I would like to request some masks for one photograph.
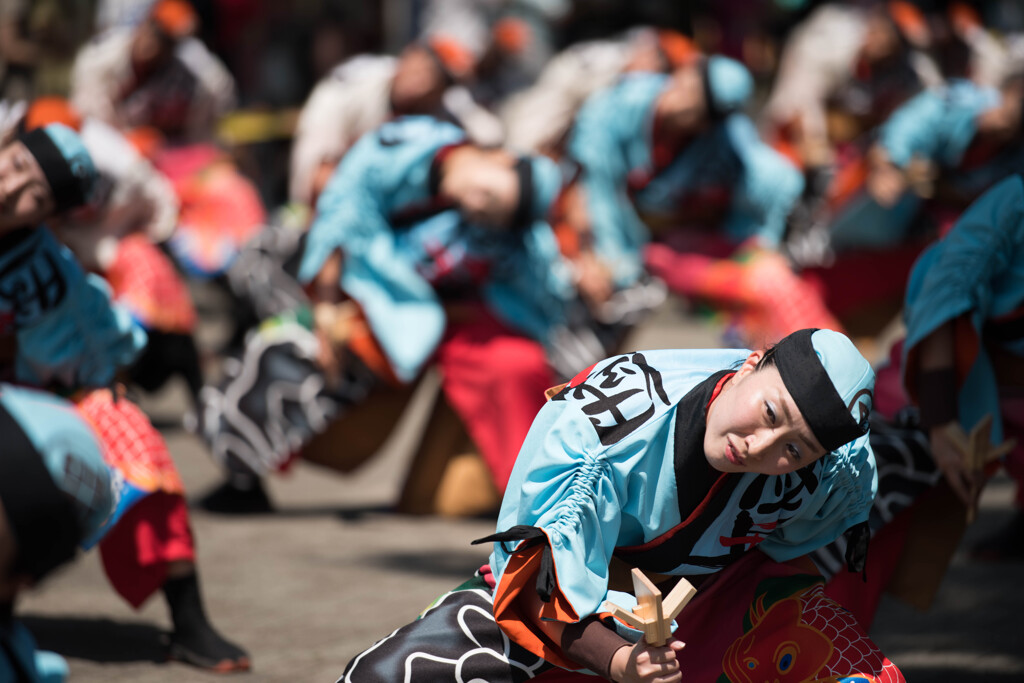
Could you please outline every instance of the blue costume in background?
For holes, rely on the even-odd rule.
[[[206,433],[215,457],[240,476],[260,475],[279,468],[352,406],[363,401],[385,381],[412,383],[432,358],[440,364],[445,394],[487,462],[499,490],[504,488],[518,446],[546,390],[554,381],[542,346],[553,348],[567,326],[577,295],[546,216],[561,186],[561,174],[551,160],[525,157],[517,163],[517,175],[527,163],[532,180],[519,203],[526,208],[506,230],[471,224],[440,191],[443,160],[452,148],[469,143],[462,129],[430,117],[406,117],[385,124],[364,136],[345,156],[321,195],[317,215],[308,234],[298,274],[299,281],[312,281],[335,250],[342,254],[339,289],[358,304],[379,355],[371,360],[351,340],[340,345],[342,378],[329,384],[317,362],[318,341],[311,331],[294,324],[267,327],[248,344],[241,368],[221,389],[205,389]],[[270,382],[289,398],[287,410],[267,404],[263,397]],[[449,321],[446,306],[459,305],[458,320]]]
[[[69,250],[60,244],[46,227],[23,229],[5,236],[0,242],[0,334],[14,334],[17,344],[13,380],[42,387],[54,386],[66,389],[109,386],[119,368],[129,365],[146,343],[146,334],[132,319],[127,311],[111,302],[109,286],[100,278],[84,272]]]
[[[979,161],[967,158],[978,133],[977,116],[999,104],[1001,96],[999,91],[964,80],[954,80],[944,87],[923,91],[897,109],[878,130],[878,143],[893,164],[906,171],[914,161],[926,161],[936,166],[941,194],[936,200],[957,202],[959,210],[1001,179],[1024,168],[1024,148],[1019,144],[1005,145],[990,156]],[[858,247],[885,247],[899,244],[906,236],[923,203],[923,199],[911,192],[906,192],[893,207],[883,207],[869,196],[862,196],[843,209],[830,226],[833,245],[839,248]]]
[[[920,343],[943,324],[963,317],[973,331],[976,341],[966,375],[958,378],[958,417],[963,427],[969,431],[986,413],[993,417],[991,439],[996,444],[1004,438],[999,403],[998,379],[984,342],[996,343],[1003,351],[1024,358],[1024,335],[1014,333],[1013,320],[1021,313],[1024,302],[1024,180],[1016,175],[1006,179],[987,192],[968,209],[949,233],[923,253],[911,273],[905,304],[906,337],[903,367],[907,369],[907,359]],[[917,388],[909,376],[906,384],[912,391]]]
[[[74,529],[62,529],[60,533],[70,533],[80,540],[99,535],[113,523],[123,498],[123,489],[111,468],[105,463],[100,446],[91,428],[77,413],[72,405],[48,393],[0,383],[0,409],[6,429],[10,427],[6,421],[11,418],[21,434],[3,433],[8,450],[20,442],[32,450],[31,454],[19,452],[15,455],[8,451],[1,455],[0,471],[11,465],[11,458],[38,457],[59,491],[72,500],[75,518],[67,521]],[[69,671],[66,662],[56,654],[38,650],[32,637],[24,625],[0,613],[0,681],[26,680],[35,683],[58,683],[66,679]],[[46,539],[17,539],[23,552],[31,545],[53,543],[57,533],[51,529],[53,537]],[[14,501],[0,497],[0,503],[6,507],[8,519],[19,516],[18,511],[10,508]],[[30,487],[35,483],[27,476],[15,485]],[[54,512],[50,524],[60,519]],[[4,470],[4,476],[12,475]]]
[[[399,378],[407,382],[416,376],[440,340],[445,327],[445,314],[435,285],[444,285],[442,274],[437,272],[439,250],[465,267],[476,261],[486,269],[486,277],[477,277],[483,300],[506,323],[543,342],[552,328],[565,322],[565,305],[575,294],[549,225],[537,214],[521,234],[501,234],[464,223],[454,210],[445,211],[437,192],[434,158],[443,147],[467,143],[464,132],[452,124],[425,117],[410,117],[387,123],[364,137],[348,152],[318,200],[318,215],[311,228],[299,273],[300,281],[308,282],[316,275],[331,252],[339,248],[343,255],[340,288],[360,304],[373,331]],[[539,204],[549,204],[558,188],[557,177],[534,175],[543,196]],[[412,228],[407,225],[418,217],[422,220]]]
[[[712,123],[709,129],[696,135],[665,168],[657,168],[654,157],[654,110],[658,98],[670,82],[670,77],[659,74],[636,73],[625,76],[618,85],[592,96],[578,114],[569,145],[569,154],[583,166],[583,183],[596,252],[612,270],[616,283],[622,287],[635,281],[642,271],[642,250],[651,235],[641,216],[651,218],[666,215],[671,219],[686,211],[687,203],[709,195],[726,194],[727,208],[722,230],[735,243],[754,236],[765,246],[777,246],[784,232],[787,215],[804,188],[802,176],[791,164],[760,140],[749,117],[736,111]]]

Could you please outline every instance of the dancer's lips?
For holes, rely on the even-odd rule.
[[[734,465],[742,467],[743,463],[737,451],[733,445],[731,439],[727,439],[727,444],[725,454],[728,461]]]

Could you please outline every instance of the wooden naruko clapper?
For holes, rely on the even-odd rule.
[[[659,647],[664,646],[671,635],[671,622],[696,594],[696,589],[684,578],[680,578],[676,585],[663,600],[661,592],[640,569],[632,568],[632,576],[634,591],[638,604],[631,612],[609,601],[604,602],[603,609],[630,626],[643,631],[646,642],[651,645]]]

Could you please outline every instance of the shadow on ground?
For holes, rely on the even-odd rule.
[[[374,566],[389,571],[408,572],[415,575],[427,575],[437,577],[450,577],[456,582],[453,586],[471,578],[473,574],[482,564],[480,552],[471,550],[460,552],[448,550],[444,553],[431,554],[396,552],[374,554],[365,558],[360,564]]]
[[[982,512],[976,524],[968,529],[933,605],[927,612],[922,612],[888,596],[884,597],[872,629],[872,637],[900,668],[908,682],[915,683],[1017,683],[1024,680],[1024,630],[1020,625],[1020,615],[1024,613],[1024,592],[1019,590],[1020,577],[1024,575],[1024,562],[987,563],[969,560],[966,549],[1011,520],[1012,511],[1001,509]]]
[[[19,620],[23,622],[36,639],[40,649],[53,651],[67,657],[107,663],[124,662],[144,662],[161,663],[167,661],[167,636],[165,631],[150,624],[68,616],[41,616],[19,615]]]

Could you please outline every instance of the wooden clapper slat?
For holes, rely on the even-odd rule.
[[[1016,439],[1009,439],[995,447],[989,442],[992,422],[992,415],[985,415],[967,435],[959,424],[954,422],[945,427],[947,434],[964,457],[966,467],[972,478],[970,492],[972,501],[976,501],[978,494],[976,482],[984,468],[988,463],[1004,456],[1014,449],[1016,445]],[[976,502],[972,502],[967,511],[967,523],[973,522],[976,515]]]
[[[631,612],[609,601],[605,602],[602,609],[612,614],[625,623],[639,630],[643,630],[647,643],[654,646],[664,646],[671,634],[671,622],[696,594],[696,590],[685,578],[680,578],[678,583],[663,600],[661,591],[637,568],[632,568],[633,589],[639,603]]]

